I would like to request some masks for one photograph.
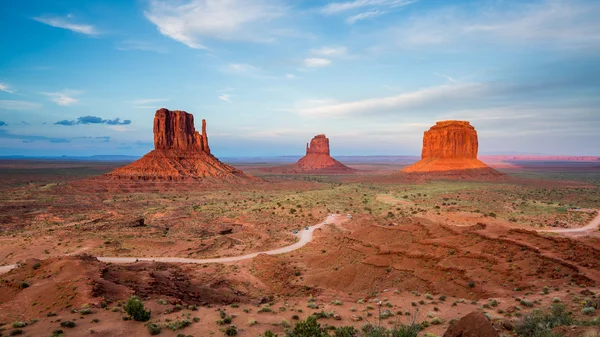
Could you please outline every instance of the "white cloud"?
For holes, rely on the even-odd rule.
[[[36,109],[42,107],[42,105],[38,103],[24,101],[12,100],[0,100],[0,109],[5,110],[31,110]]]
[[[491,2],[486,6],[475,7],[469,10],[464,7],[446,7],[414,16],[393,28],[383,36],[384,43],[388,45],[391,40],[402,48],[419,47],[434,45],[459,43],[463,41],[476,41],[511,44],[538,43],[568,48],[577,47],[600,47],[600,10],[600,2],[576,0],[543,0],[538,2],[517,2],[511,3]]]
[[[332,57],[341,56],[345,55],[347,51],[347,47],[343,46],[333,47],[326,47],[328,46],[317,49],[312,49],[311,52],[312,54],[316,55]]]
[[[370,19],[375,17],[380,16],[386,13],[385,11],[375,10],[374,11],[370,11],[364,12],[354,15],[351,16],[346,19],[347,24],[353,24],[361,20]]]
[[[16,91],[12,89],[11,88],[11,87],[6,84],[2,83],[0,83],[0,91],[3,91],[9,93],[13,93]]]
[[[135,105],[144,105],[154,103],[158,103],[163,102],[171,100],[167,98],[151,98],[149,99],[139,99],[131,101],[132,104]]]
[[[463,99],[471,97],[477,97],[484,94],[488,91],[487,85],[476,83],[444,85],[423,89],[408,93],[403,93],[398,95],[333,104],[329,104],[310,108],[300,109],[298,113],[309,116],[338,116],[364,114],[376,114],[382,111],[388,111],[392,109],[399,110],[420,107],[453,99]]]
[[[66,90],[61,92],[57,92],[43,93],[43,94],[49,97],[51,101],[52,101],[59,105],[63,106],[67,106],[72,105],[78,102],[79,100],[72,96],[75,96],[81,93],[80,91],[68,90]]]
[[[314,68],[319,67],[323,67],[328,66],[332,63],[329,59],[319,58],[305,58],[303,62],[306,67]]]
[[[205,38],[228,40],[240,40],[260,42],[265,42],[273,39],[269,29],[260,26],[266,24],[285,13],[285,8],[276,1],[272,0],[190,0],[180,1],[150,0],[150,7],[144,14],[150,21],[156,25],[161,33],[192,48],[199,49],[209,49],[200,41]]]
[[[228,94],[222,94],[218,96],[218,100],[219,99],[226,102],[231,103],[231,98],[232,96]]]
[[[418,0],[353,0],[355,1],[338,2],[334,2],[327,5],[320,9],[323,14],[336,14],[349,11],[354,10],[365,8],[388,7],[400,7],[408,5],[417,1]]]
[[[285,77],[287,79],[291,79],[289,80],[294,79],[296,78],[296,75],[292,74],[286,74]]]
[[[40,22],[53,27],[66,29],[74,32],[83,34],[88,35],[95,35],[99,34],[95,27],[93,25],[85,24],[80,24],[69,22],[70,16],[66,18],[53,16],[49,17],[34,17],[33,20]]]

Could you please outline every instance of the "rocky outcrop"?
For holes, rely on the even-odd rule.
[[[340,173],[352,173],[354,170],[348,167],[331,157],[330,154],[329,140],[323,133],[314,137],[306,147],[306,155],[299,160],[293,167],[293,169],[302,172]]]
[[[490,321],[480,312],[474,311],[451,324],[442,337],[499,337],[499,335],[493,327]]]
[[[478,137],[475,129],[468,121],[460,121],[451,120],[438,122],[427,131],[425,131],[423,138],[422,159],[416,163],[403,169],[402,172],[409,173],[417,173],[435,172],[437,173],[448,172],[463,174],[467,171],[477,175],[501,175],[498,172],[490,168],[485,164],[477,159],[478,149]]]
[[[202,119],[202,134],[195,130],[193,115],[183,111],[172,111],[163,108],[156,112],[154,120],[154,141],[155,149],[136,161],[126,166],[117,169],[105,176],[116,179],[177,181],[182,180],[236,180],[249,178],[243,172],[221,162],[211,154],[206,129],[206,121]]]

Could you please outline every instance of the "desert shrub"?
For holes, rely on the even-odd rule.
[[[334,332],[333,337],[356,337],[359,331],[354,328],[355,327],[349,326],[345,326],[343,327],[338,327]]]
[[[238,332],[237,331],[237,327],[234,325],[230,325],[230,326],[223,330],[224,334],[227,336],[236,336]]]
[[[592,315],[595,311],[596,310],[592,307],[586,307],[581,310],[582,314],[587,315]]]
[[[133,296],[128,299],[126,304],[123,310],[129,315],[136,321],[145,321],[149,320],[151,315],[151,311],[145,309],[143,302],[136,296]]]
[[[266,305],[257,311],[260,313],[264,313],[262,312],[269,313],[273,311],[270,307],[271,306]]]
[[[17,322],[13,322],[12,325],[13,328],[23,328],[27,326],[29,324],[26,322],[15,321]]]
[[[330,303],[333,305],[341,306],[342,305],[342,301],[338,300],[334,300]]]
[[[278,335],[273,333],[272,331],[268,330],[264,332],[260,337],[278,337]]]
[[[62,321],[60,324],[61,327],[72,328],[76,326],[76,323],[72,321]]]
[[[9,336],[14,336],[21,335],[23,334],[23,330],[21,329],[16,329],[12,330],[9,334]]]
[[[92,310],[88,307],[84,307],[79,310],[79,313],[83,315],[87,315],[92,314]]]
[[[160,325],[153,323],[151,323],[146,326],[148,331],[150,334],[151,335],[156,335],[160,334],[162,329]]]
[[[430,323],[433,325],[439,325],[443,323],[443,320],[438,317],[434,317],[431,321]]]
[[[37,263],[33,264],[32,268],[35,270],[39,269],[41,265],[41,263],[39,262],[35,262]]]
[[[20,289],[24,289],[29,287],[30,286],[27,282],[23,281],[20,285]]]
[[[321,327],[317,320],[316,316],[309,316],[305,321],[301,321],[295,324],[294,329],[286,332],[286,337],[329,337],[325,329]]]
[[[173,331],[175,331],[189,326],[193,323],[188,319],[184,319],[184,320],[172,322],[168,324],[168,328],[169,328]]]
[[[520,301],[520,304],[524,306],[525,307],[532,307],[535,305],[532,302],[524,299]]]
[[[535,310],[531,313],[524,316],[522,320],[515,326],[515,331],[518,336],[525,337],[541,337],[552,336],[552,329],[559,326],[567,326],[573,324],[573,320],[570,313],[566,311],[565,306],[558,304],[553,304],[550,312],[544,312],[540,310]]]

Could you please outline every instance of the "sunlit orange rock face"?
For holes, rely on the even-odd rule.
[[[241,171],[221,162],[211,154],[206,131],[206,121],[202,120],[202,134],[195,130],[193,115],[183,111],[172,111],[163,108],[156,112],[154,120],[154,141],[155,149],[136,161],[126,166],[117,169],[107,175],[107,177],[117,179],[146,180],[184,180],[188,179],[195,180],[209,179],[214,180],[233,180],[248,178]]]
[[[323,133],[314,137],[306,147],[306,155],[299,160],[294,166],[301,171],[313,171],[317,170],[332,172],[337,172],[341,173],[355,171],[331,157],[330,154],[329,140]]]
[[[476,170],[481,173],[488,174],[499,175],[499,173],[477,159],[478,149],[478,139],[477,132],[473,126],[467,121],[462,121],[450,120],[438,122],[427,131],[425,131],[423,139],[422,159],[416,163],[403,169],[402,172],[410,173],[429,172],[436,172]]]

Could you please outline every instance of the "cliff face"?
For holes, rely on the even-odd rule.
[[[403,169],[402,172],[409,173],[442,173],[478,175],[501,175],[500,173],[490,168],[485,164],[477,159],[478,149],[478,137],[475,128],[466,121],[457,121],[451,120],[438,122],[427,131],[425,131],[423,139],[422,159],[416,163]]]
[[[329,139],[323,134],[322,134],[315,136],[310,142],[310,147],[308,143],[307,146],[306,151],[306,155],[313,154],[323,154],[329,156],[330,154],[329,143]]]
[[[440,121],[424,133],[422,153],[422,159],[432,158],[473,159],[477,159],[478,147],[478,139],[476,129],[466,121]]]
[[[206,121],[202,120],[202,135],[195,130],[193,115],[183,111],[170,111],[164,108],[157,111],[155,115],[153,133],[154,131],[154,145],[156,150],[164,150],[199,151],[210,153],[206,131]]]
[[[157,180],[174,181],[190,179],[195,180],[209,179],[219,181],[244,179],[248,178],[243,172],[221,162],[210,153],[206,128],[206,120],[202,121],[202,134],[195,130],[193,115],[183,111],[170,111],[163,108],[156,112],[154,120],[154,141],[155,149],[140,159],[126,166],[117,169],[106,175],[112,179],[148,180]]]

